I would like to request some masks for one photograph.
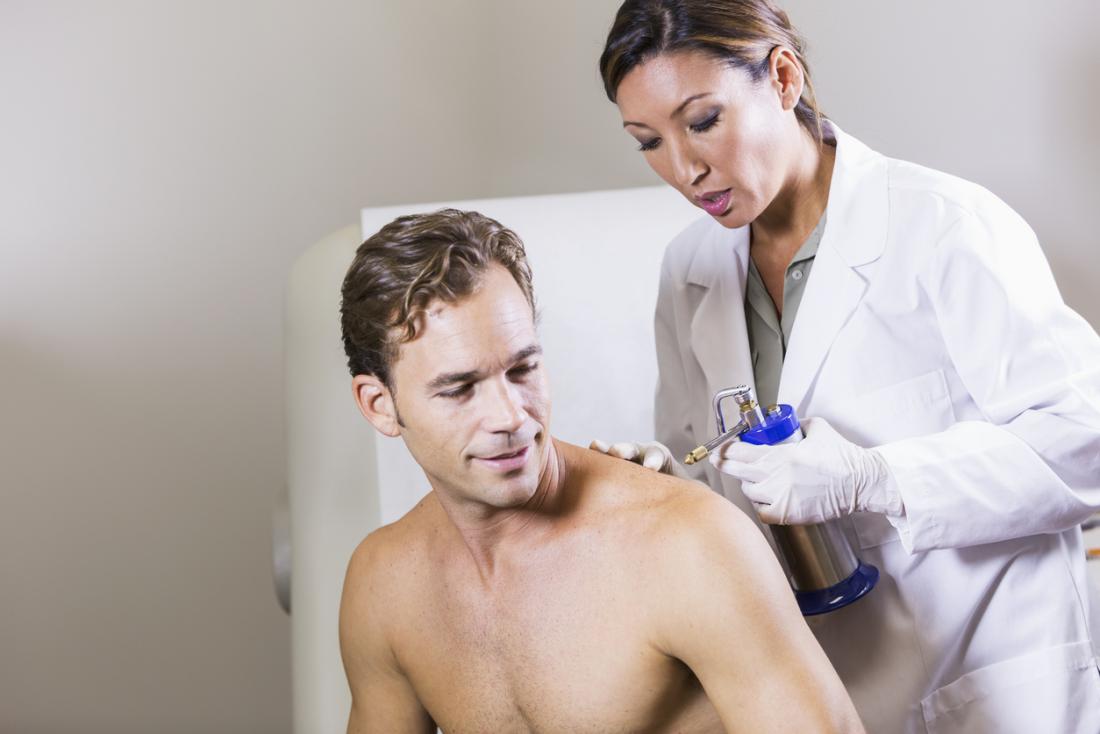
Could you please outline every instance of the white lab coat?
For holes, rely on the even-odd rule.
[[[1100,506],[1100,337],[1082,318],[1064,305],[1032,230],[1008,206],[978,185],[876,153],[832,125],[838,145],[824,232],[797,316],[781,376],[779,399],[803,417],[824,416],[849,440],[882,451],[897,480],[908,515],[895,526],[882,515],[863,513],[842,520],[858,554],[881,570],[879,585],[864,599],[835,613],[807,619],[848,689],[870,733],[1100,732],[1100,674],[1089,633],[1084,554],[1079,524]],[[671,242],[664,258],[656,319],[659,378],[656,410],[657,436],[679,456],[715,435],[711,396],[721,388],[754,381],[743,308],[749,229],[726,230],[707,216]],[[755,518],[738,482],[706,465],[704,480]]]

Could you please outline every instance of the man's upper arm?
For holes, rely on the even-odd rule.
[[[670,562],[662,567],[661,585],[671,591],[662,597],[658,643],[663,651],[685,663],[699,679],[728,732],[863,732],[856,711],[836,672],[802,618],[780,566],[756,526],[736,507],[714,494],[675,520],[684,529],[671,535],[673,550],[665,556]]]
[[[435,731],[435,724],[418,699],[409,681],[400,669],[385,632],[386,609],[379,588],[383,583],[372,570],[374,557],[378,550],[368,537],[353,555],[345,580],[341,605],[339,630],[342,657],[352,696],[347,734],[397,733],[402,734],[428,734]]]

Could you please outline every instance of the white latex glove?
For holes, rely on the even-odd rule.
[[[609,445],[597,439],[592,441],[589,448],[598,452],[637,463],[649,469],[674,476],[683,479],[691,479],[685,469],[673,456],[670,450],[663,443],[655,442],[636,443],[630,442],[621,442]]]
[[[771,446],[758,446],[732,440],[710,455],[711,462],[720,471],[741,480],[743,492],[756,506],[760,518],[766,523],[791,525],[814,524],[860,511],[899,516],[904,513],[903,503],[894,478],[886,462],[877,451],[857,446],[840,435],[824,418],[812,418],[801,423],[806,437],[800,443]]]

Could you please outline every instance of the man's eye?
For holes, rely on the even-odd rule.
[[[691,130],[697,133],[706,131],[715,125],[719,119],[719,113],[715,113],[700,122],[699,122],[690,126]]]
[[[447,391],[439,393],[441,397],[454,399],[456,398],[460,398],[470,393],[472,386],[471,384],[465,384],[457,388]]]
[[[639,146],[638,150],[644,152],[654,150],[659,146],[661,140],[658,136],[658,138],[654,138],[648,141],[641,142]]]
[[[519,365],[509,370],[509,375],[513,377],[522,377],[532,372],[538,367],[538,363],[529,363],[527,364]]]

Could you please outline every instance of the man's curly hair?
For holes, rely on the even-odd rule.
[[[344,347],[351,375],[366,374],[376,376],[393,390],[389,371],[401,345],[417,338],[427,307],[437,299],[451,305],[474,292],[492,263],[498,263],[510,272],[535,313],[532,277],[521,238],[498,222],[474,211],[443,209],[433,213],[402,216],[390,222],[360,245],[342,285],[341,323]]]

